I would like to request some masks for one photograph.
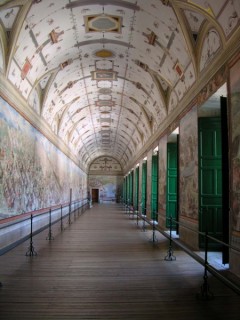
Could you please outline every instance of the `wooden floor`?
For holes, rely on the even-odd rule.
[[[193,320],[204,319],[217,319],[240,320],[240,296],[220,282],[209,275],[210,290],[214,293],[214,299],[210,301],[197,300],[196,296],[203,282],[203,267],[183,252],[174,247],[174,254],[177,260],[169,262],[164,260],[168,247],[168,242],[163,236],[159,235],[157,245],[153,246],[149,239],[151,235],[150,231],[144,232],[136,225],[136,221],[129,219],[120,205],[108,204],[106,205],[96,205],[82,215],[76,218],[70,226],[66,225],[65,230],[61,232],[58,225],[53,228],[54,241],[45,240],[49,233],[45,231],[34,238],[34,247],[38,254],[35,258],[24,256],[30,243],[25,243],[0,258],[0,280],[3,285],[0,291],[0,319],[8,320],[15,319],[47,320],[96,319],[136,319],[140,320],[163,319]]]

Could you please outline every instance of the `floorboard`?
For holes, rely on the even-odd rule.
[[[174,254],[177,259],[170,262],[164,260],[168,249],[168,241],[161,234],[157,235],[157,244],[153,246],[151,242],[151,231],[144,232],[136,225],[136,221],[129,218],[120,205],[110,204],[99,204],[88,210],[82,215],[73,219],[71,225],[65,224],[65,230],[61,232],[58,224],[53,227],[54,240],[47,240],[47,230],[33,238],[34,247],[38,255],[34,257],[25,257],[29,244],[24,243],[0,258],[0,279],[3,285],[0,289],[0,319],[8,320],[23,319],[40,320],[105,319],[117,320],[123,319],[127,320],[176,319],[180,320],[217,319],[240,320],[240,297],[234,292],[209,274],[210,289],[214,294],[214,299],[210,301],[203,301],[196,298],[203,281],[203,267],[178,248],[174,248]]]

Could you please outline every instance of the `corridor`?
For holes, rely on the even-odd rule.
[[[209,275],[210,290],[214,292],[214,299],[210,301],[203,301],[196,299],[196,295],[199,291],[203,281],[203,267],[185,253],[173,246],[176,261],[169,262],[164,260],[168,249],[168,240],[161,235],[157,233],[157,244],[153,246],[150,240],[151,236],[151,231],[142,232],[141,223],[137,226],[136,220],[130,219],[121,205],[111,204],[96,204],[89,210],[73,220],[69,226],[65,220],[65,230],[61,231],[59,225],[55,225],[53,229],[54,240],[47,240],[47,230],[34,237],[33,242],[37,255],[33,257],[24,256],[30,243],[26,242],[0,258],[0,279],[3,285],[0,289],[0,320],[6,320],[29,319],[33,320],[110,319],[140,320],[163,319],[193,320],[204,319],[218,319],[239,320],[240,311],[239,306],[240,301],[239,296],[220,282]]]

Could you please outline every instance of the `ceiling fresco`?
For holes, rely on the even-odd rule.
[[[87,168],[98,157],[112,157],[118,161],[122,168],[126,167],[131,159],[142,150],[150,138],[178,106],[184,96],[198,80],[202,73],[221,52],[231,38],[239,30],[240,0],[182,0],[121,0],[97,0],[93,1],[79,0],[58,0],[12,1],[2,0],[0,4],[0,70],[27,102],[37,115],[46,121],[51,129],[71,150]]]

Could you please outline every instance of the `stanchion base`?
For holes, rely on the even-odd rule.
[[[26,253],[25,255],[28,256],[37,256],[37,252],[35,251],[33,246],[29,247],[29,249]]]
[[[155,234],[154,236],[153,236],[149,239],[149,243],[150,241],[153,245],[157,243],[158,243],[158,240]]]
[[[51,233],[47,236],[49,237],[45,237],[47,238],[45,239],[50,241],[55,239],[54,238]]]
[[[210,291],[208,282],[207,281],[207,277],[204,277],[204,282],[201,287],[200,292],[196,294],[196,298],[199,300],[206,301],[213,300],[214,298],[214,294]]]
[[[165,256],[164,260],[167,261],[175,261],[176,259],[177,258],[173,255],[173,251],[170,249],[167,254],[167,256]]]
[[[205,293],[201,292],[197,294],[196,293],[196,298],[199,300],[205,301],[209,301],[214,299],[214,297],[213,293],[209,292]]]
[[[146,223],[143,219],[142,226],[141,230],[144,232],[146,231]]]

